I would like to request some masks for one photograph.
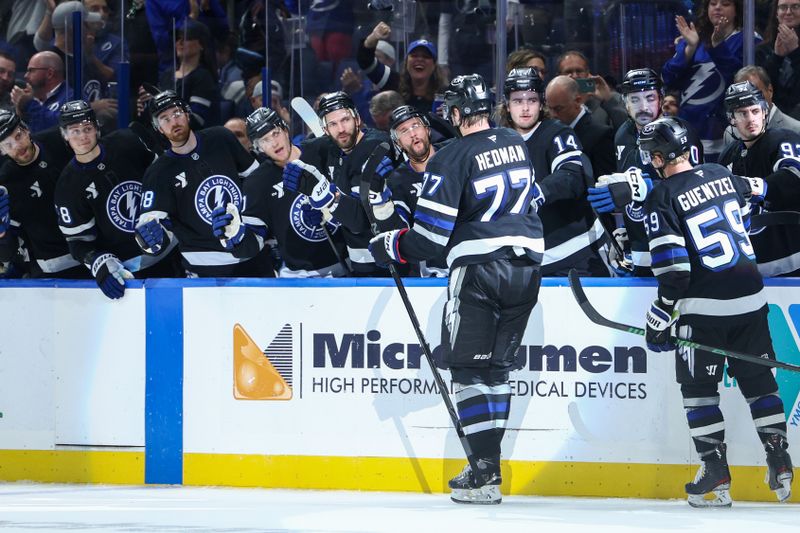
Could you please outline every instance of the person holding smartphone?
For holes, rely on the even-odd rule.
[[[611,125],[615,132],[627,119],[627,114],[621,96],[610,88],[603,77],[591,73],[588,60],[584,54],[576,50],[570,50],[563,53],[557,60],[558,75],[568,76],[576,80],[581,98],[581,103],[585,105],[592,114],[593,123]]]

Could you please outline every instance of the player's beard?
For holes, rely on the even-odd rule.
[[[644,111],[637,112],[635,118],[635,122],[641,127],[645,126],[657,118],[656,114],[655,114],[648,110],[642,110]]]
[[[430,153],[430,143],[429,139],[420,139],[419,143],[415,142],[410,143],[409,147],[404,147],[403,149],[410,159],[416,162],[422,162],[426,161]]]
[[[348,134],[347,137],[342,140],[341,141],[339,137],[333,139],[336,144],[342,151],[347,152],[351,150],[356,144],[359,132],[358,128],[354,125],[352,133]]]
[[[26,165],[32,162],[35,157],[36,153],[35,145],[29,140],[26,147],[21,150],[13,155],[12,158],[16,163],[22,166]]]
[[[181,126],[181,130],[176,132],[171,128],[167,137],[171,144],[176,146],[180,146],[184,145],[188,141],[191,131],[189,127]]]

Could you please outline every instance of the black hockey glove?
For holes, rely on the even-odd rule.
[[[109,253],[98,254],[91,264],[91,271],[104,295],[111,299],[118,299],[123,297],[125,290],[125,279],[133,279],[133,275],[126,269],[116,256]]]
[[[649,350],[656,352],[661,352],[674,351],[676,348],[675,340],[672,336],[672,326],[677,320],[679,315],[678,311],[674,309],[674,301],[666,300],[662,298],[657,298],[652,304],[646,315],[646,343]]]
[[[398,230],[394,230],[378,234],[370,240],[368,248],[374,259],[376,264],[381,267],[386,267],[393,262],[404,264],[408,262],[401,257],[399,247],[401,236],[409,230],[405,228]]]

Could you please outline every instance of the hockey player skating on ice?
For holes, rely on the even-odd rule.
[[[768,105],[761,92],[749,81],[732,84],[727,91],[725,99],[727,114],[737,140],[727,146],[718,161],[739,176],[764,178],[765,188],[752,197],[754,215],[762,211],[800,210],[800,133],[783,129],[767,129]],[[753,231],[749,234],[756,253],[759,270],[763,276],[797,276],[800,272],[800,235],[795,225],[776,225]]]
[[[62,171],[55,188],[55,202],[60,228],[66,237],[72,255],[90,270],[100,288],[108,298],[117,299],[124,295],[126,278],[172,277],[177,274],[171,248],[167,247],[152,255],[143,255],[135,239],[134,230],[142,188],[142,176],[155,156],[134,133],[127,129],[116,131],[101,140],[99,126],[93,110],[85,101],[79,100],[65,103],[60,109],[59,122],[62,135],[76,155]]]
[[[370,241],[370,250],[377,264],[419,262],[445,253],[450,271],[448,298],[443,315],[442,342],[454,385],[459,418],[479,471],[473,472],[469,466],[449,482],[453,501],[464,503],[499,503],[501,441],[509,414],[511,394],[509,372],[532,310],[537,301],[540,281],[539,267],[544,248],[541,226],[533,201],[538,192],[532,173],[532,165],[523,139],[511,130],[489,128],[491,105],[489,91],[480,75],[455,77],[445,93],[446,116],[463,136],[439,150],[428,164],[412,227],[381,233]]]
[[[729,506],[731,478],[726,457],[724,418],[719,406],[718,384],[722,377],[725,359],[712,353],[683,347],[677,350],[670,330],[677,324],[679,336],[705,344],[775,358],[767,320],[767,305],[762,279],[757,269],[753,249],[744,226],[741,211],[753,193],[750,181],[736,178],[725,168],[714,163],[693,167],[688,159],[690,146],[686,129],[676,119],[665,117],[648,124],[641,132],[639,143],[643,162],[652,164],[664,181],[650,193],[645,204],[645,224],[649,240],[653,271],[658,281],[658,295],[646,315],[646,345],[653,351],[675,351],[676,377],[680,386],[691,435],[702,463],[694,480],[685,486],[691,506]],[[786,436],[784,408],[775,379],[769,367],[734,359],[727,359],[728,373],[737,380],[739,389],[747,401],[757,433],[765,449],[768,468],[767,482],[780,501],[788,500],[793,473]]]
[[[546,246],[541,273],[546,276],[563,276],[572,267],[584,276],[608,276],[608,272],[597,252],[605,241],[603,228],[587,201],[587,183],[592,181],[591,169],[586,167],[581,144],[574,131],[560,122],[544,117],[544,83],[534,67],[511,69],[504,82],[505,101],[498,111],[500,125],[512,128],[523,137],[532,161],[536,180],[546,200],[539,208]]]
[[[274,110],[261,107],[250,114],[246,121],[247,133],[257,152],[264,154],[266,158],[255,171],[244,180],[245,209],[240,215],[238,210],[217,208],[213,215],[213,227],[218,237],[224,238],[228,235],[238,235],[243,222],[247,228],[244,235],[231,249],[235,257],[251,257],[264,248],[268,230],[274,235],[284,264],[279,271],[279,277],[297,278],[343,276],[347,275],[346,264],[341,264],[346,253],[335,224],[326,224],[332,242],[328,243],[321,211],[313,209],[305,198],[284,188],[282,180],[283,169],[288,162],[300,159],[317,167],[322,166],[311,150],[305,153],[301,147],[292,145],[287,124]],[[309,142],[330,142],[326,139],[315,139]],[[330,246],[338,247],[339,258]]]
[[[169,140],[170,148],[149,167],[143,179],[142,212],[136,225],[137,241],[146,253],[156,253],[177,238],[184,268],[189,276],[210,277],[275,277],[272,261],[266,248],[250,258],[239,258],[231,253],[231,248],[243,237],[245,228],[242,224],[234,234],[222,239],[213,232],[213,212],[218,208],[242,210],[243,205],[242,180],[257,168],[258,164],[250,153],[245,150],[232,132],[222,127],[213,127],[195,132],[189,126],[189,106],[170,90],[157,94],[151,102],[152,126]]]

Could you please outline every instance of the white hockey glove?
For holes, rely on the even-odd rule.
[[[672,325],[678,320],[679,314],[675,306],[675,302],[671,300],[667,300],[663,298],[657,298],[651,305],[646,315],[646,343],[649,350],[656,352],[674,351],[676,347],[675,341],[672,337]]]
[[[621,257],[616,247],[609,244],[607,257],[609,265],[615,273],[617,277],[627,277],[633,275],[633,265],[630,244],[626,228],[619,228],[613,231],[612,236],[615,240],[623,252]]]
[[[135,277],[124,266],[115,255],[108,253],[104,253],[98,255],[93,261],[91,267],[91,272],[104,295],[111,299],[119,299],[124,295],[125,289],[125,280]]]

